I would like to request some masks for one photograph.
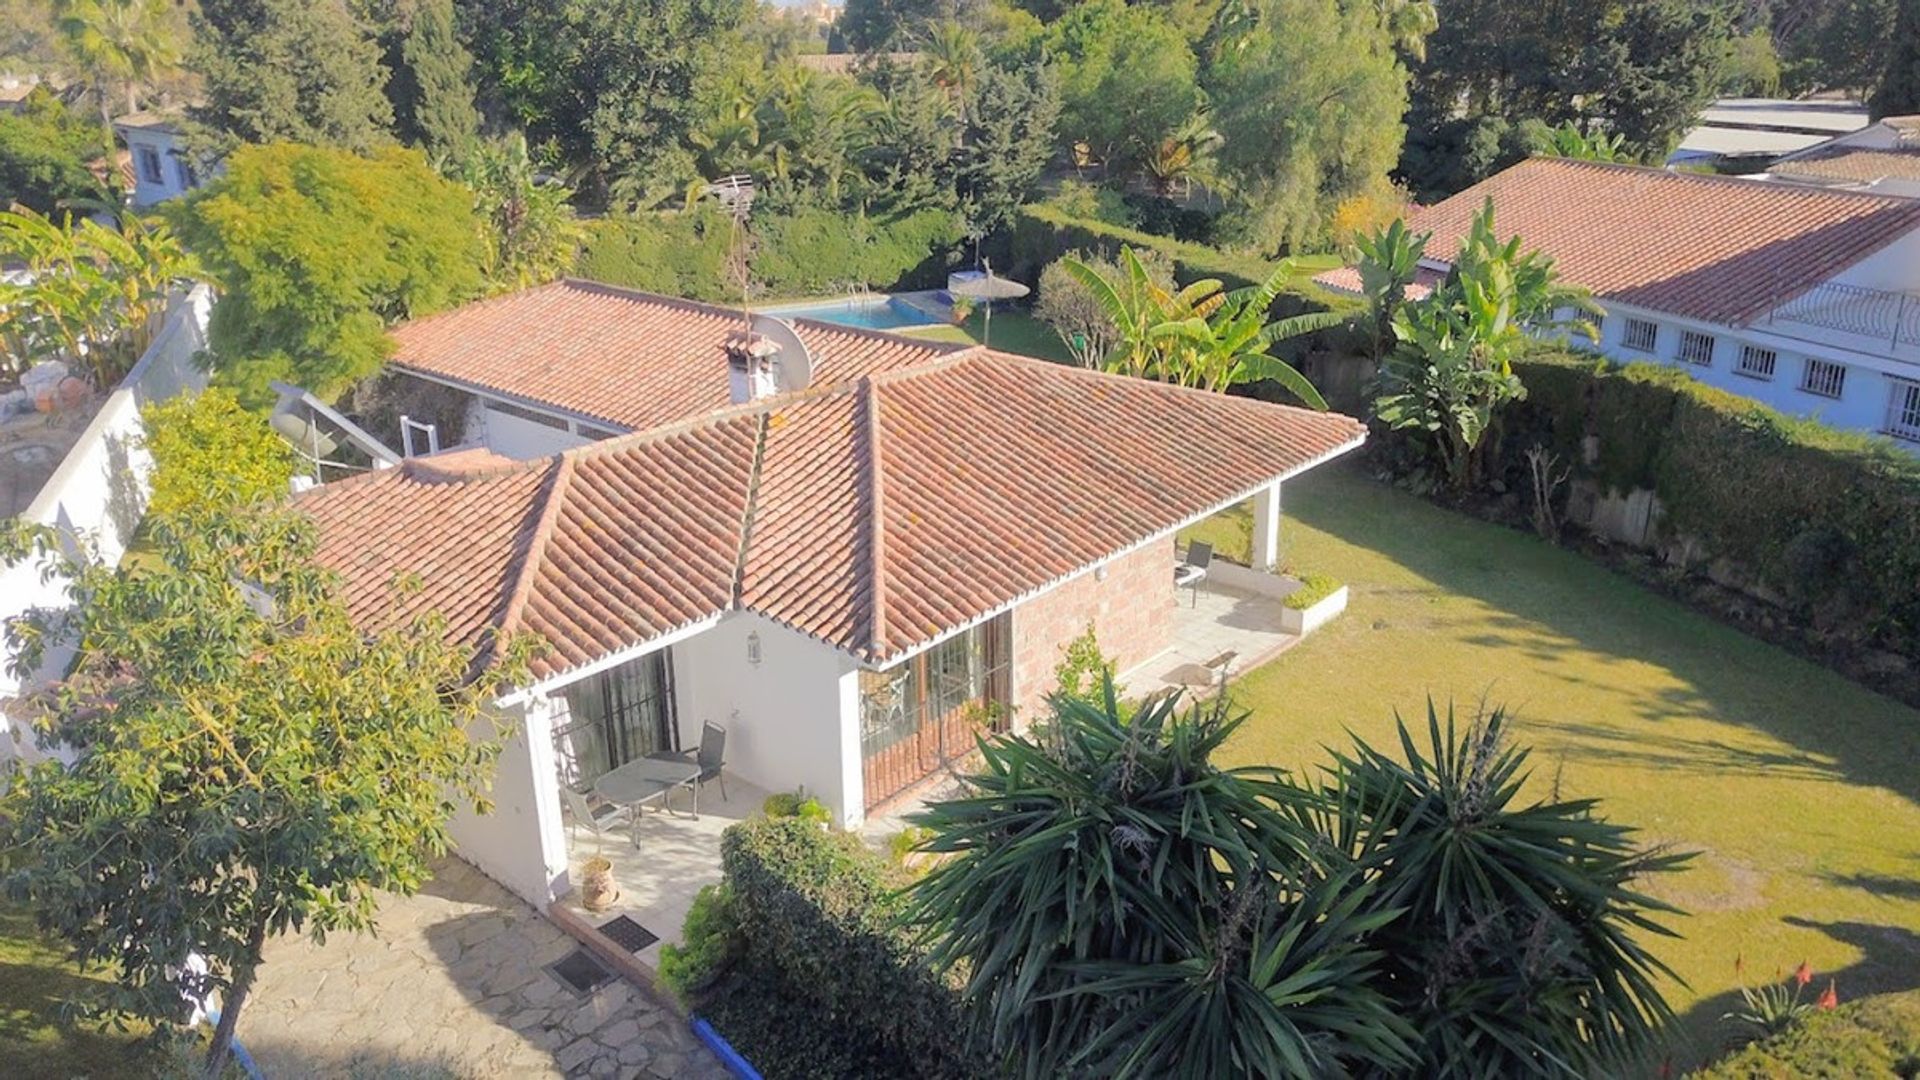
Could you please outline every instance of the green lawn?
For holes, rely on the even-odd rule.
[[[1526,535],[1453,514],[1336,466],[1286,485],[1283,559],[1301,571],[1328,572],[1353,586],[1349,611],[1320,633],[1238,683],[1234,692],[1255,717],[1227,748],[1233,763],[1313,764],[1349,729],[1386,748],[1394,712],[1422,715],[1427,694],[1471,712],[1482,700],[1516,710],[1516,736],[1535,747],[1533,790],[1544,796],[1557,773],[1565,796],[1602,798],[1606,816],[1642,828],[1647,841],[1701,853],[1691,868],[1652,889],[1693,914],[1674,923],[1684,939],[1655,942],[1655,951],[1691,985],[1670,991],[1683,1020],[1676,1034],[1675,1062],[1691,1064],[1719,1049],[1731,1029],[1719,1020],[1734,1000],[1734,958],[1741,954],[1756,978],[1805,960],[1836,981],[1843,1001],[1871,992],[1920,987],[1920,713],[1669,601],[1595,564]],[[1230,514],[1199,531],[1244,550],[1245,515]]]
[[[1022,354],[1065,363],[1073,363],[1071,354],[1052,328],[1024,311],[997,311],[992,320],[990,344],[997,350]],[[905,331],[908,335],[943,341],[976,343],[981,340],[984,329],[984,314],[977,311],[961,327],[948,325]]]
[[[62,1005],[86,989],[94,979],[76,971],[56,945],[49,944],[33,923],[30,913],[0,902],[0,1076],[32,1077],[116,1077],[144,1073],[149,1055],[135,1044],[136,1033],[103,1032],[92,1028],[62,1025],[58,1016]]]

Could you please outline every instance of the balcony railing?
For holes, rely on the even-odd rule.
[[[1775,309],[1764,321],[1777,329],[1780,324],[1794,324],[1833,331],[1886,342],[1890,346],[1920,346],[1920,295],[1837,283],[1825,283]]]

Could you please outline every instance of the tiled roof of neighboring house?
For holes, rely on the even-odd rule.
[[[1341,267],[1321,274],[1314,279],[1321,285],[1337,291],[1359,295],[1363,289],[1361,277],[1357,269],[1352,267]],[[1444,272],[1423,266],[1416,269],[1414,281],[1407,285],[1405,293],[1407,299],[1421,299],[1430,294],[1433,287],[1445,277]]]
[[[578,280],[563,280],[406,323],[395,330],[397,367],[520,398],[637,431],[711,412],[730,403],[721,345],[743,328],[739,311]],[[912,339],[805,319],[789,319],[813,356],[816,383],[827,384],[925,362],[966,346]]]
[[[1778,175],[1822,180],[1869,184],[1887,178],[1920,180],[1920,148],[1871,148],[1840,145],[1820,148],[1775,163],[1770,172]]]
[[[115,118],[113,124],[116,129],[149,130],[172,132],[177,132],[183,112],[179,107],[139,111]]]
[[[489,629],[534,632],[552,647],[535,669],[546,678],[730,610],[751,609],[872,663],[886,661],[1361,442],[1365,429],[1354,419],[970,349],[916,368],[879,374],[714,412],[696,420],[590,444],[550,458],[515,464],[487,455],[440,455],[317,489],[298,501],[322,526],[322,561],[342,569],[356,617],[378,626],[438,606],[466,641],[480,641]]]
[[[1552,255],[1564,279],[1592,290],[1600,298],[1705,321],[1737,325],[1792,298],[1920,226],[1920,200],[1542,157],[1521,163],[1415,215],[1408,224],[1416,231],[1433,233],[1426,250],[1429,257],[1449,259],[1467,237],[1472,219],[1489,197],[1494,201],[1496,231]]]

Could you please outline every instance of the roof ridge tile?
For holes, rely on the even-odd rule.
[[[570,489],[575,469],[573,461],[563,453],[546,460],[551,464],[552,474],[548,479],[541,501],[540,511],[527,538],[518,573],[506,598],[497,633],[502,640],[518,630],[535,581],[544,562],[545,549]]]

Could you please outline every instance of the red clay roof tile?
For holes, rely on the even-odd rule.
[[[322,527],[321,559],[343,571],[355,615],[377,625],[438,605],[467,641],[497,627],[532,631],[552,646],[535,670],[550,677],[729,610],[750,609],[871,662],[881,663],[1360,442],[1365,428],[1352,419],[970,349],[923,366],[718,411],[698,420],[588,445],[554,457],[450,481],[444,455],[312,491],[298,501]],[[416,574],[426,586],[402,604],[385,583]]]
[[[1920,226],[1920,200],[1608,164],[1542,158],[1525,161],[1414,215],[1409,224],[1416,232],[1431,232],[1427,255],[1445,260],[1458,250],[1486,199],[1494,200],[1496,231],[1552,255],[1564,279],[1590,289],[1600,299],[1736,326],[1802,293]],[[1341,278],[1323,274],[1320,280],[1331,288],[1343,288]]]
[[[570,279],[468,305],[395,328],[396,367],[551,406],[632,430],[644,430],[700,415],[730,404],[722,343],[743,328],[738,310]],[[816,359],[815,383],[823,385],[922,363],[966,348],[960,344],[926,341],[806,319],[788,319]]]

